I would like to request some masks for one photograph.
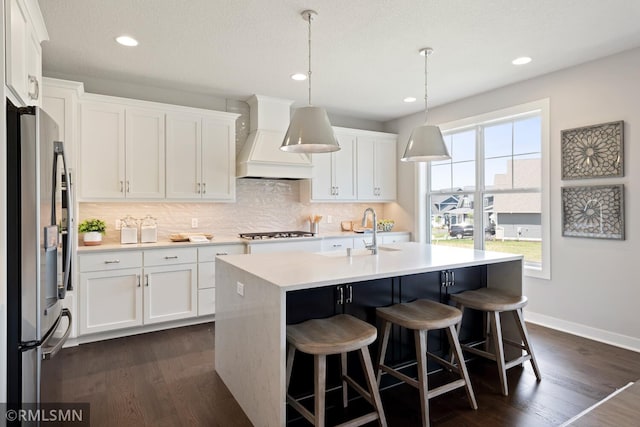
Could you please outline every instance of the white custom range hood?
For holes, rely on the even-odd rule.
[[[290,106],[293,101],[258,95],[254,95],[246,101],[250,106],[250,133],[238,157],[236,171],[237,177],[244,178],[252,178],[306,179],[312,177],[312,164],[308,155],[299,153],[290,153],[279,150],[290,122]]]

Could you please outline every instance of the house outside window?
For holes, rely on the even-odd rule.
[[[430,162],[427,169],[427,214],[429,219],[428,239],[433,244],[472,248],[524,255],[525,274],[549,279],[549,243],[548,162],[548,100],[543,100],[440,126],[451,156],[451,160]]]

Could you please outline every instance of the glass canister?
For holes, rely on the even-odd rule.
[[[141,243],[153,243],[157,242],[157,219],[148,215],[142,220],[140,228]]]
[[[138,220],[128,215],[121,219],[121,228],[120,232],[121,236],[121,244],[134,244],[138,242]]]

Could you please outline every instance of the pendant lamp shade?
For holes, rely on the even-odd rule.
[[[412,132],[403,155],[400,161],[424,162],[438,160],[446,160],[451,158],[440,130],[437,126],[427,124],[427,119],[426,117],[428,109],[427,100],[427,58],[434,50],[430,48],[423,48],[418,52],[425,57],[425,123],[415,128]]]
[[[308,22],[308,63],[309,67],[308,72],[308,106],[297,109],[294,113],[280,149],[285,152],[298,153],[322,153],[338,151],[340,147],[333,131],[325,109],[311,105],[311,24],[313,17],[318,14],[312,10],[306,10],[301,13],[304,20]]]
[[[437,126],[427,125],[426,123],[415,128],[412,132],[401,160],[402,161],[424,162],[429,161],[451,159],[440,130]]]
[[[298,108],[294,113],[280,149],[287,152],[298,153],[320,153],[331,152],[340,150],[339,146],[330,123],[326,112],[324,108],[312,106],[305,106],[307,107]]]

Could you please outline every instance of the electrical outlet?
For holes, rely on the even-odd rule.
[[[117,230],[121,230],[121,221],[120,219],[116,219],[115,224],[115,229]]]
[[[333,219],[332,215],[328,215],[327,218],[327,223],[329,224],[333,223]]]
[[[244,296],[244,284],[240,282],[237,282],[237,294],[241,296]]]
[[[191,227],[193,228],[197,228],[198,226],[198,219],[196,218],[192,218],[191,221]]]

